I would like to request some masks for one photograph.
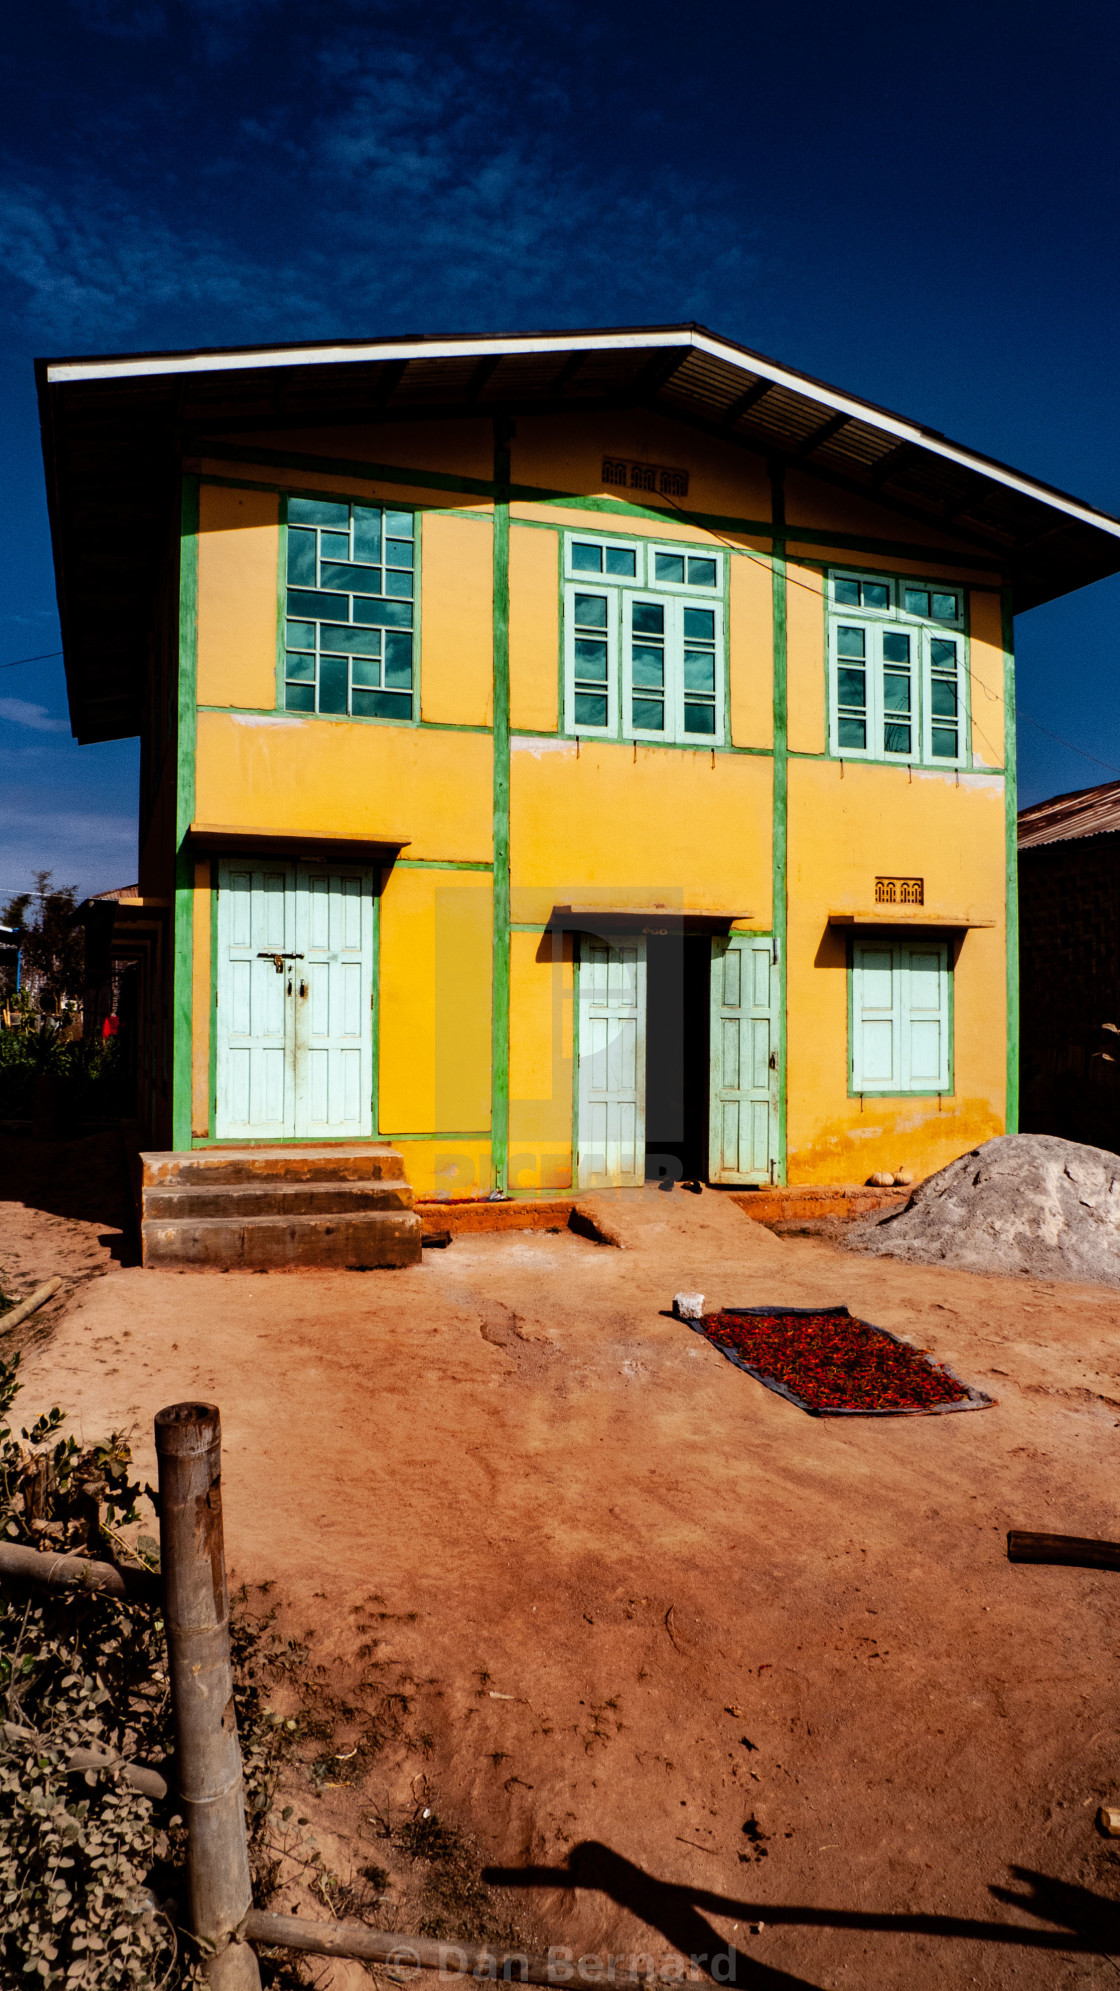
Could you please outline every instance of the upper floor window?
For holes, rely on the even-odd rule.
[[[830,724],[831,751],[838,756],[888,760],[963,763],[967,758],[967,676],[965,654],[963,590],[940,584],[925,584],[902,578],[833,572],[829,580]]]
[[[413,716],[415,523],[413,513],[290,495],[287,506],[287,574],[285,703],[287,710],[408,720]]]
[[[566,632],[566,730],[583,734],[699,744],[723,738],[723,556],[700,550],[568,534],[566,544],[565,626]]]

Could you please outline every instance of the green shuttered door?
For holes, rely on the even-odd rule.
[[[852,952],[852,1012],[851,1079],[853,1092],[884,1093],[929,1093],[950,1090],[950,1022],[948,949],[944,942],[898,943],[855,943]]]
[[[638,1186],[645,1180],[646,943],[644,936],[615,945],[583,935],[579,955],[579,1056],[578,1187]]]
[[[770,1181],[777,1154],[777,1053],[778,979],[770,937],[734,936],[713,941],[711,1034],[710,1181],[756,1183]]]

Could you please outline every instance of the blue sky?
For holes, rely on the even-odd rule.
[[[1076,0],[1046,11],[1009,4],[802,4],[796,9],[618,0],[593,9],[538,0],[413,8],[354,0],[61,0],[8,14],[0,148],[0,407],[4,444],[0,665],[59,645],[31,365],[34,355],[341,336],[701,320],[722,333],[941,429],[1114,512],[1120,512],[1120,370],[1117,366],[1120,12],[1107,0]],[[0,893],[23,887],[40,866],[86,893],[135,876],[136,744],[78,748],[70,739],[59,661],[0,670]],[[1027,801],[1120,774],[1116,579],[1020,620],[1021,796]]]

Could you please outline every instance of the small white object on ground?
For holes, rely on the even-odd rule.
[[[704,1294],[680,1292],[674,1295],[673,1304],[673,1311],[676,1317],[683,1320],[696,1320],[702,1317],[703,1312]]]
[[[1098,1812],[1098,1821],[1101,1829],[1108,1837],[1120,1837],[1120,1809],[1113,1807],[1101,1806]]]

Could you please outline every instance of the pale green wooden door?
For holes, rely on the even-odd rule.
[[[276,1139],[290,1137],[296,1132],[296,1083],[290,988],[295,943],[295,874],[292,866],[224,860],[219,864],[218,907],[217,1071],[216,1130],[218,1139]]]
[[[373,878],[367,869],[221,860],[218,881],[218,942],[216,1132],[218,1139],[361,1139],[372,1133]]]
[[[713,941],[711,992],[711,1086],[709,1132],[709,1180],[715,1183],[759,1183],[772,1181],[778,1153],[778,977],[770,937],[734,935]]]
[[[308,1139],[367,1137],[372,1130],[372,873],[365,871],[299,866],[297,876],[295,984],[296,1135]]]
[[[645,1144],[646,943],[644,936],[612,944],[586,935],[581,939],[579,957],[578,1135],[577,1175],[579,1188],[638,1186],[645,1180]]]

